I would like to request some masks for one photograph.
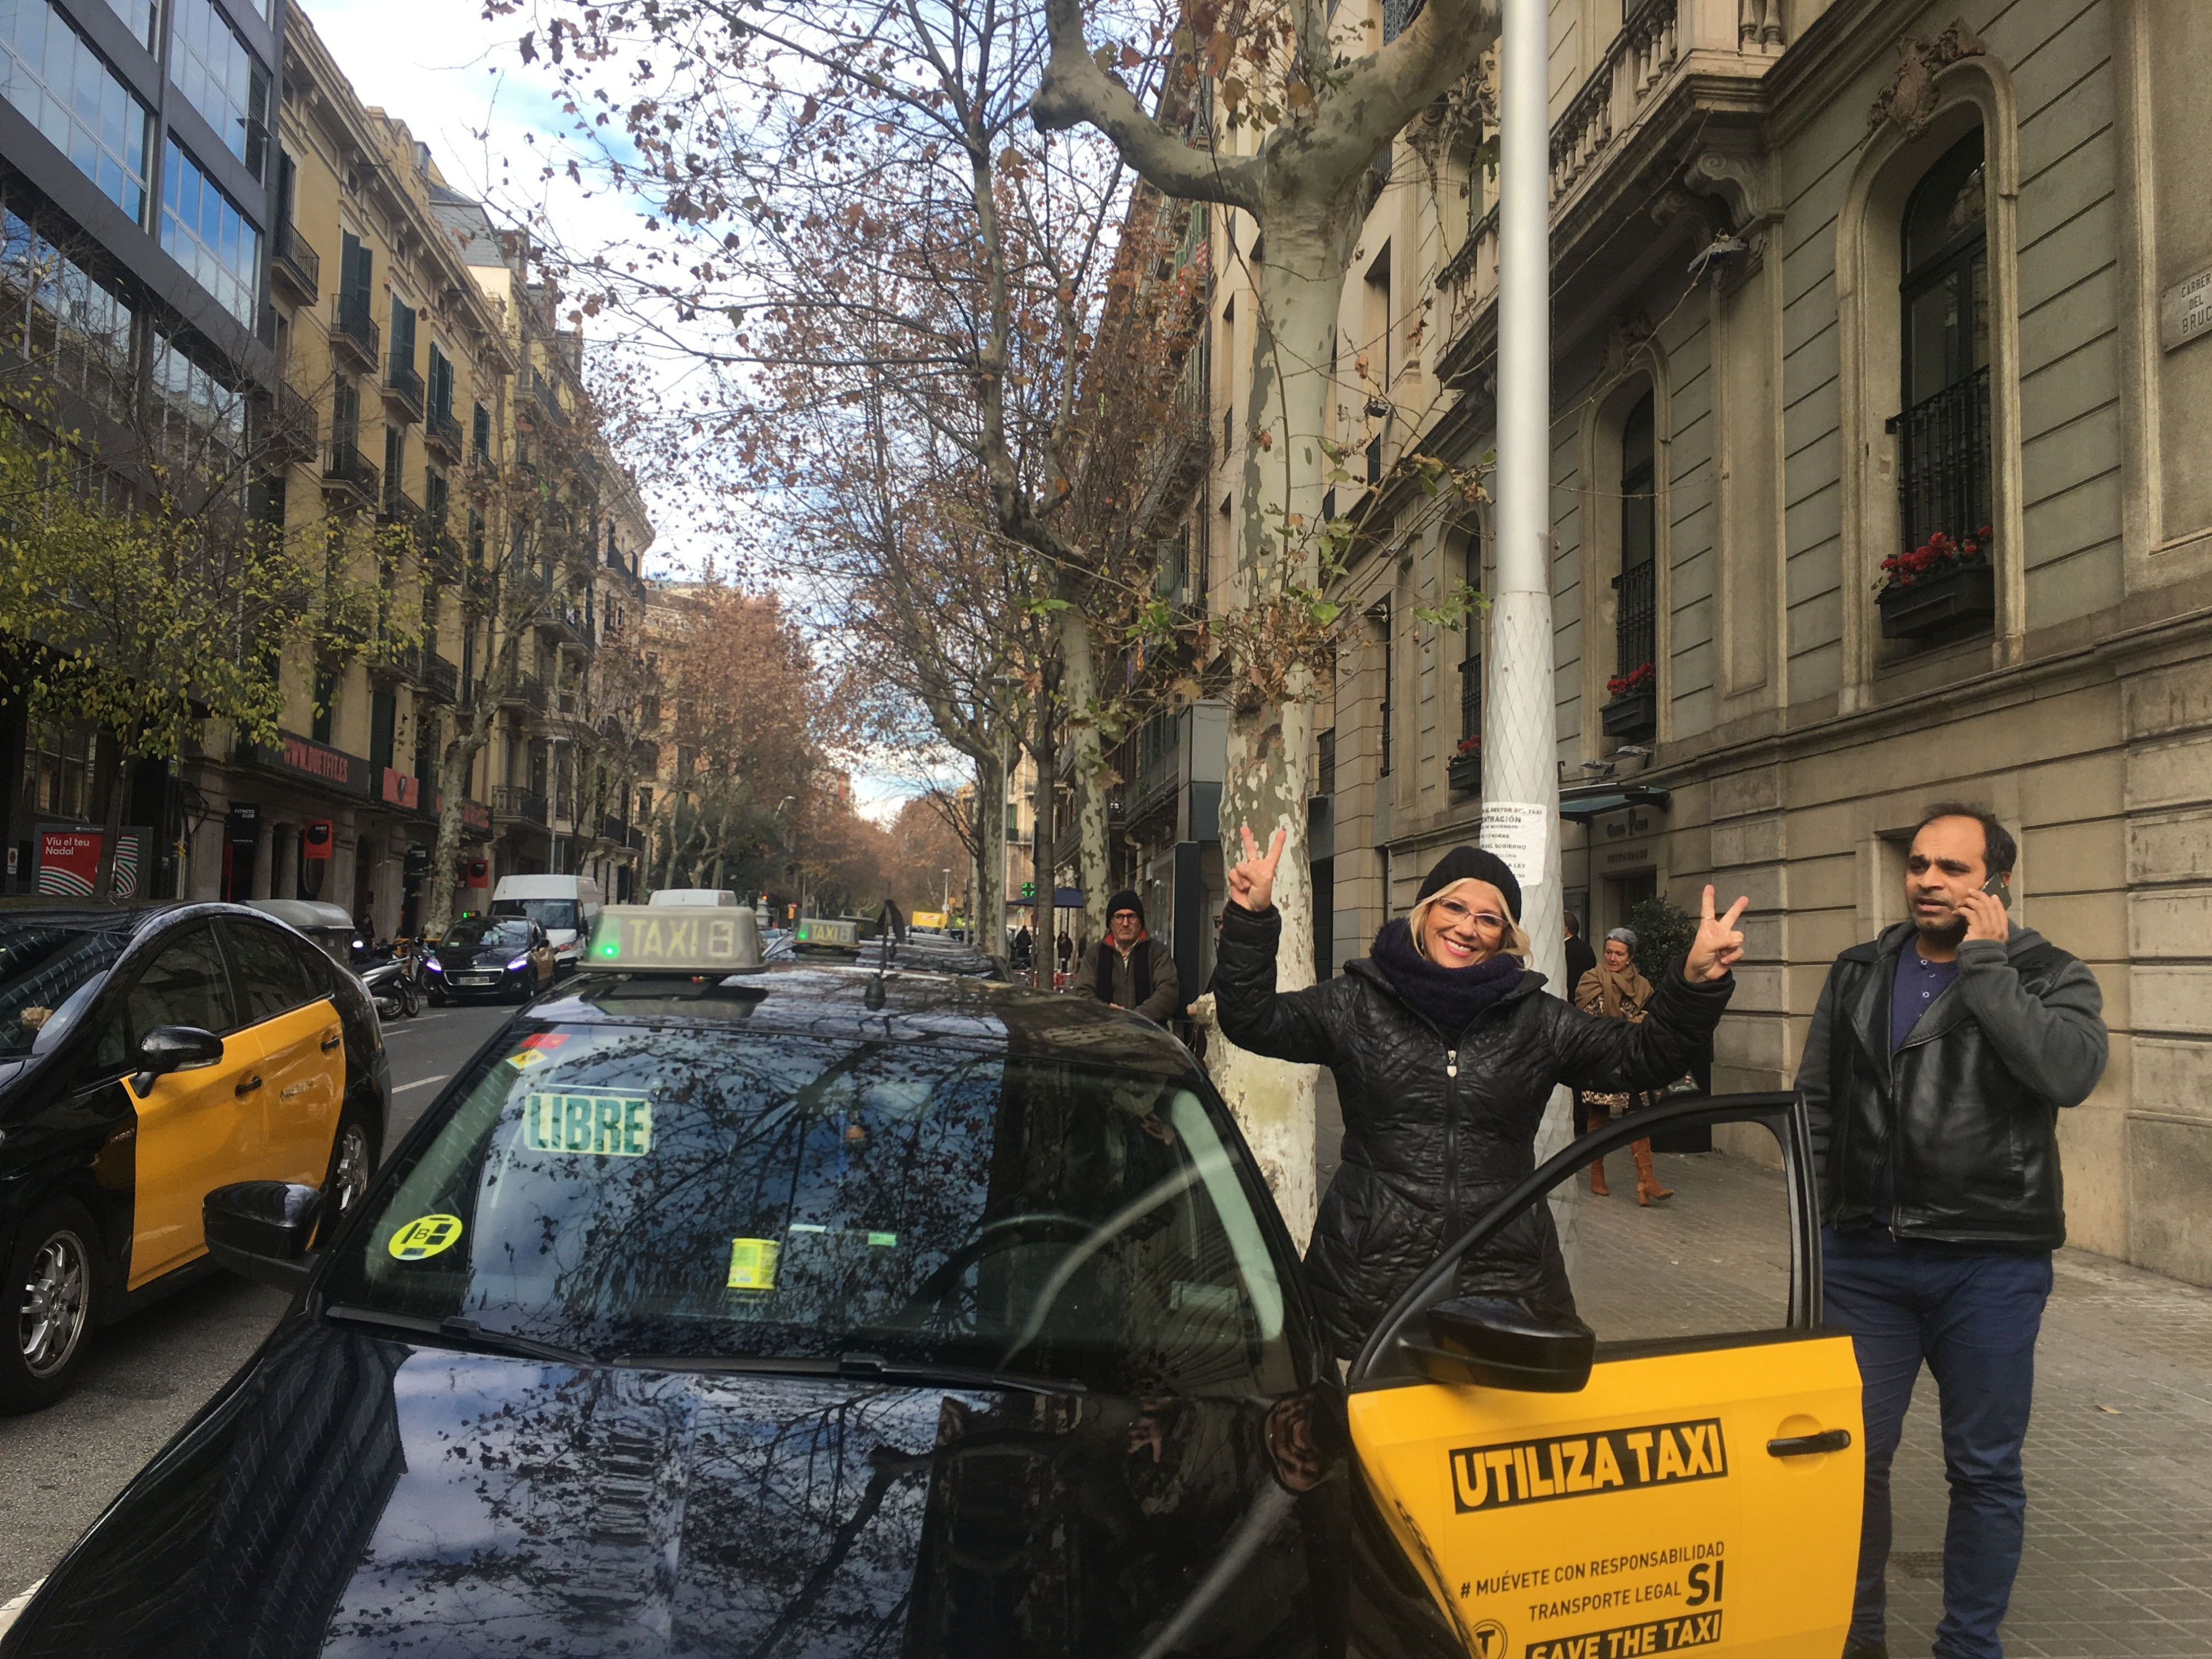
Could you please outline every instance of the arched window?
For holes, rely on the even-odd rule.
[[[1983,136],[1978,128],[1938,159],[1908,198],[1902,224],[1901,327],[1903,411],[1893,423],[1899,437],[1900,525],[1905,550],[1919,548],[1939,531],[1957,542],[1975,537],[1991,517],[1989,288]]]
[[[1622,428],[1620,502],[1620,571],[1613,582],[1615,590],[1616,678],[1626,680],[1655,662],[1656,516],[1655,401],[1648,390],[1628,413]]]

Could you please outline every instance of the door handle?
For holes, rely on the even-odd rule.
[[[235,1086],[234,1094],[241,1097],[260,1088],[263,1085],[263,1079],[257,1074],[242,1080]]]
[[[1835,1429],[1818,1433],[1769,1439],[1766,1448],[1769,1455],[1779,1458],[1819,1455],[1847,1449],[1851,1443],[1851,1433],[1846,1429]]]
[[[325,1034],[321,1040],[320,1046],[321,1051],[326,1054],[338,1047],[343,1041],[342,1030],[333,1030]]]

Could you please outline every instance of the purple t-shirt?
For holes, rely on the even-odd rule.
[[[1893,993],[1891,1013],[1891,1047],[1893,1053],[1903,1046],[1917,1024],[1939,995],[1956,978],[1960,967],[1955,958],[1948,962],[1931,962],[1921,956],[1910,942],[1901,950]]]

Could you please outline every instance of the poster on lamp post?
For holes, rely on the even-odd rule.
[[[40,825],[38,830],[35,890],[40,894],[72,898],[89,898],[94,893],[104,832],[100,829],[73,825]],[[114,877],[113,896],[121,900],[137,897],[143,850],[150,841],[150,830],[144,827],[129,827],[120,832]]]

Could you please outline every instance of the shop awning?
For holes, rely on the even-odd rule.
[[[1587,824],[1597,817],[1637,806],[1653,806],[1663,811],[1670,806],[1671,793],[1661,787],[1607,781],[1564,787],[1560,793],[1560,816],[1565,820]]]

